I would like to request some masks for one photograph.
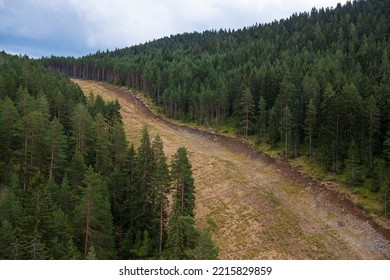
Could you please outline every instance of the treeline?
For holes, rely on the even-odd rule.
[[[140,147],[136,149],[126,141],[118,101],[106,102],[100,97],[92,94],[85,98],[80,88],[62,74],[54,73],[42,67],[40,63],[27,58],[7,55],[3,52],[0,56],[0,259],[214,259],[218,257],[218,250],[212,242],[210,229],[198,230],[194,222],[194,184],[191,167],[186,149],[180,147],[170,163],[164,154],[162,141],[157,135],[152,142],[146,129],[143,133]]]
[[[283,155],[290,158],[306,155],[310,162],[320,163],[323,168],[335,174],[343,174],[350,186],[364,185],[374,193],[381,193],[385,213],[389,210],[390,118],[390,63],[389,59],[390,41],[390,2],[385,0],[348,2],[333,9],[314,9],[309,13],[294,14],[288,19],[253,26],[235,31],[225,30],[177,35],[136,46],[111,52],[100,52],[77,59],[54,57],[42,60],[46,66],[64,73],[84,79],[101,80],[145,90],[169,117],[228,130],[234,129],[245,136],[256,136],[258,142],[263,142],[283,150]]]

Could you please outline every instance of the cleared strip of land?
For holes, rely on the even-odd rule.
[[[122,107],[121,111],[128,140],[137,147],[143,126],[148,125],[152,137],[158,132],[164,142],[166,155],[170,158],[180,146],[184,146],[189,150],[196,187],[196,222],[201,227],[205,226],[207,217],[211,217],[216,222],[213,238],[220,249],[220,259],[390,259],[390,230],[377,224],[372,218],[351,202],[347,195],[338,191],[329,183],[322,183],[305,177],[285,163],[257,153],[248,145],[239,140],[194,129],[172,123],[153,114],[137,96],[133,91],[100,83],[89,81],[75,80],[87,96],[91,91],[96,95],[100,95],[107,100],[118,99]]]

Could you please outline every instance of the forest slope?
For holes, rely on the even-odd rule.
[[[210,134],[173,124],[152,114],[136,96],[134,92],[125,89],[91,81],[74,80],[87,95],[90,91],[110,100],[117,98],[121,106],[121,112],[128,140],[138,146],[138,137],[144,125],[148,126],[152,134],[159,133],[164,143],[165,151],[168,157],[173,155],[177,146],[186,146],[190,154],[196,188],[196,222],[202,228],[207,217],[211,217],[215,222],[213,238],[220,249],[220,259],[390,259],[390,231],[379,226],[368,216],[349,201],[346,195],[334,190],[330,184],[324,184],[305,178],[286,164],[268,158],[254,152],[246,145],[236,140]]]
[[[322,173],[344,183],[352,191],[359,194],[366,208],[378,215],[390,218],[390,62],[389,58],[390,42],[390,0],[348,1],[345,5],[295,14],[287,19],[236,30],[215,30],[182,34],[163,38],[147,43],[113,51],[99,52],[79,58],[52,57],[41,60],[45,66],[75,78],[109,82],[143,90],[167,117],[186,122],[191,122],[223,131],[228,131],[254,138],[264,150],[269,148],[288,159],[305,160],[310,167],[317,166]]]

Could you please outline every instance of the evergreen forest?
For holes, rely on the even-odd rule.
[[[122,122],[119,101],[106,102],[99,96],[90,95],[85,97],[80,88],[65,75],[48,70],[38,61],[26,57],[6,55],[3,51],[0,55],[0,259],[217,259],[219,250],[212,242],[210,228],[199,230],[194,223],[195,187],[187,150],[183,147],[179,148],[171,160],[165,156],[161,138],[156,134],[152,140],[146,127],[140,137],[142,144],[137,148],[127,142]]]
[[[390,218],[390,0],[356,0],[333,8],[324,8],[293,14],[289,18],[235,30],[216,30],[179,34],[122,49],[101,51],[78,58],[55,56],[37,59],[0,53],[0,259],[217,259],[219,250],[212,240],[214,221],[210,218],[203,230],[194,225],[195,187],[189,153],[185,147],[179,147],[171,159],[165,155],[163,142],[159,135],[151,135],[147,127],[143,130],[138,148],[127,141],[118,101],[107,101],[92,93],[85,95],[69,77],[105,82],[138,90],[148,95],[158,110],[168,118],[235,136],[255,144],[259,150],[273,153],[287,160],[304,159],[305,164],[346,186],[351,192],[361,193],[381,206],[372,208],[375,215]]]
[[[334,8],[313,9],[309,12],[293,14],[290,18],[235,30],[214,30],[176,35],[115,51],[101,51],[77,59],[70,57],[53,57],[40,60],[46,67],[73,77],[106,82],[138,89],[147,93],[166,116],[186,122],[214,128],[221,132],[230,132],[252,140],[261,147],[268,146],[287,159],[305,157],[309,165],[315,165],[325,172],[339,179],[352,189],[373,197],[381,203],[380,214],[389,217],[390,203],[390,59],[390,2],[386,0],[360,1],[339,4]]]

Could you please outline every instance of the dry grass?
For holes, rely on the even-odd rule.
[[[310,191],[286,178],[279,170],[258,160],[252,160],[235,153],[204,137],[169,127],[157,120],[143,114],[136,106],[117,96],[102,84],[76,80],[87,95],[92,90],[94,94],[98,94],[107,100],[118,99],[122,107],[121,111],[128,140],[137,147],[143,126],[148,125],[152,137],[158,133],[162,138],[166,155],[170,158],[180,146],[185,146],[189,150],[196,187],[196,222],[201,227],[206,227],[206,217],[211,217],[215,223],[213,239],[219,247],[221,259],[352,259],[358,258],[367,259],[383,258],[382,254],[369,246],[353,247],[358,242],[363,242],[363,238],[351,237],[351,233],[356,232],[360,225],[356,220],[341,229],[336,225],[342,215],[337,209],[326,208]]]

